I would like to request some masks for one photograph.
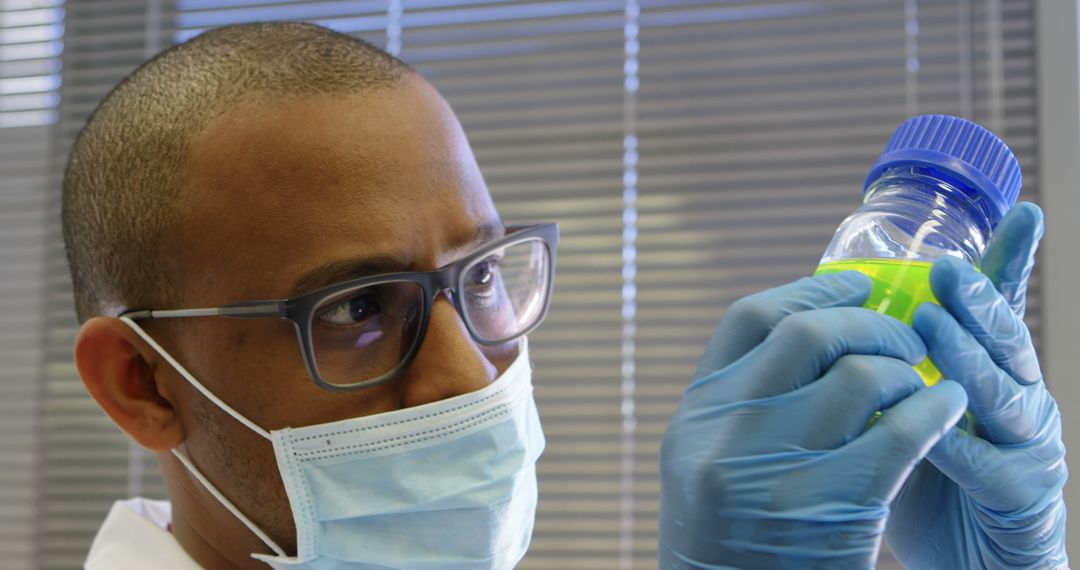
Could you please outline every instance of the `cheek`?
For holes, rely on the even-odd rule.
[[[286,549],[293,550],[295,532],[288,498],[282,482],[271,443],[233,419],[206,399],[198,396],[192,402],[190,415],[195,423],[196,433],[191,433],[186,442],[187,450],[205,476],[263,530],[275,537]],[[207,504],[213,504],[214,498],[204,495],[201,500]]]
[[[203,349],[213,370],[214,386],[209,386],[213,392],[263,429],[272,430],[288,427],[301,427],[395,410],[401,408],[401,389],[398,382],[389,382],[369,389],[352,392],[331,392],[318,387],[307,372],[295,330],[289,321],[269,319],[268,320],[234,321],[225,332],[220,331],[215,335],[207,334]]]
[[[282,403],[291,401],[290,395],[299,387],[309,382],[291,323],[278,319],[244,319],[209,318],[184,333],[190,340],[185,364],[212,393],[245,417],[264,429],[271,429],[279,423]]]
[[[196,396],[191,403],[191,416],[195,423],[187,444],[192,451],[198,447],[204,448],[200,456],[211,457],[216,469],[231,476],[272,470],[266,469],[275,463],[272,444],[261,436],[240,423],[207,399]]]
[[[277,394],[288,390],[296,384],[298,379],[306,380],[307,374],[297,338],[291,323],[278,319],[260,319],[246,322],[230,331],[214,358],[221,369],[230,369],[237,377],[233,381],[243,394]]]
[[[513,341],[494,346],[482,346],[481,351],[487,359],[497,369],[497,376],[503,374],[516,359],[520,353],[520,340]]]

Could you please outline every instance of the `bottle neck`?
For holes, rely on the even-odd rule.
[[[929,168],[910,166],[888,169],[868,187],[861,210],[885,211],[904,214],[907,219],[921,221],[908,229],[915,249],[948,249],[963,256],[968,262],[978,266],[992,234],[993,221],[976,199],[977,193],[944,174]]]

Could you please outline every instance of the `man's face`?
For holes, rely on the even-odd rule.
[[[249,102],[231,108],[191,142],[177,224],[167,237],[167,247],[180,269],[183,307],[205,307],[249,300],[284,298],[365,273],[348,271],[377,261],[385,271],[431,270],[453,261],[490,238],[483,228],[502,227],[460,126],[445,102],[424,81],[412,77],[399,86],[356,95],[321,95],[283,103]],[[320,390],[307,374],[292,324],[281,319],[182,319],[167,324],[147,323],[168,350],[216,395],[265,430],[302,426],[400,409],[473,391],[491,382],[517,355],[516,345],[491,348],[474,343],[446,297],[438,297],[426,336],[413,364],[396,380],[357,392],[337,393]],[[289,550],[294,546],[293,523],[269,443],[217,409],[173,372],[162,369],[168,393],[184,423],[186,449],[199,469],[250,518]],[[191,499],[202,505],[215,505],[213,498],[184,476],[175,476]]]

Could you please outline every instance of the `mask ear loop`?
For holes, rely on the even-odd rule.
[[[147,343],[195,388],[218,407],[250,429],[267,439],[272,441],[270,434],[252,422],[213,394],[142,329],[129,318],[122,316],[118,318],[126,324]],[[186,453],[175,448],[170,451],[202,485],[209,492],[232,514],[264,543],[280,557],[288,556],[283,549],[260,529],[212,484],[194,465]],[[252,553],[252,557],[263,556]]]
[[[171,452],[203,486],[209,492],[228,510],[266,545],[280,557],[288,556],[281,547],[260,529],[215,487],[206,478],[192,463],[186,453],[174,448]],[[256,557],[256,553],[252,553],[251,557]]]
[[[273,441],[270,433],[257,425],[220,399],[210,391],[179,363],[147,333],[132,320],[128,317],[122,316],[118,319],[126,324],[148,344],[178,372],[190,384],[221,409],[248,428],[268,440]]]

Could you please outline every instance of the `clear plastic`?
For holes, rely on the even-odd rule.
[[[944,256],[958,257],[978,268],[992,233],[992,223],[982,206],[971,197],[975,194],[943,172],[927,167],[897,167],[886,170],[867,190],[863,204],[841,224],[822,258],[816,274],[856,269],[872,278],[874,286],[866,307],[894,317],[910,325],[915,311],[923,302],[937,302],[930,289],[928,277],[933,261]],[[935,383],[941,378],[937,368],[928,360],[915,367],[927,384]]]

